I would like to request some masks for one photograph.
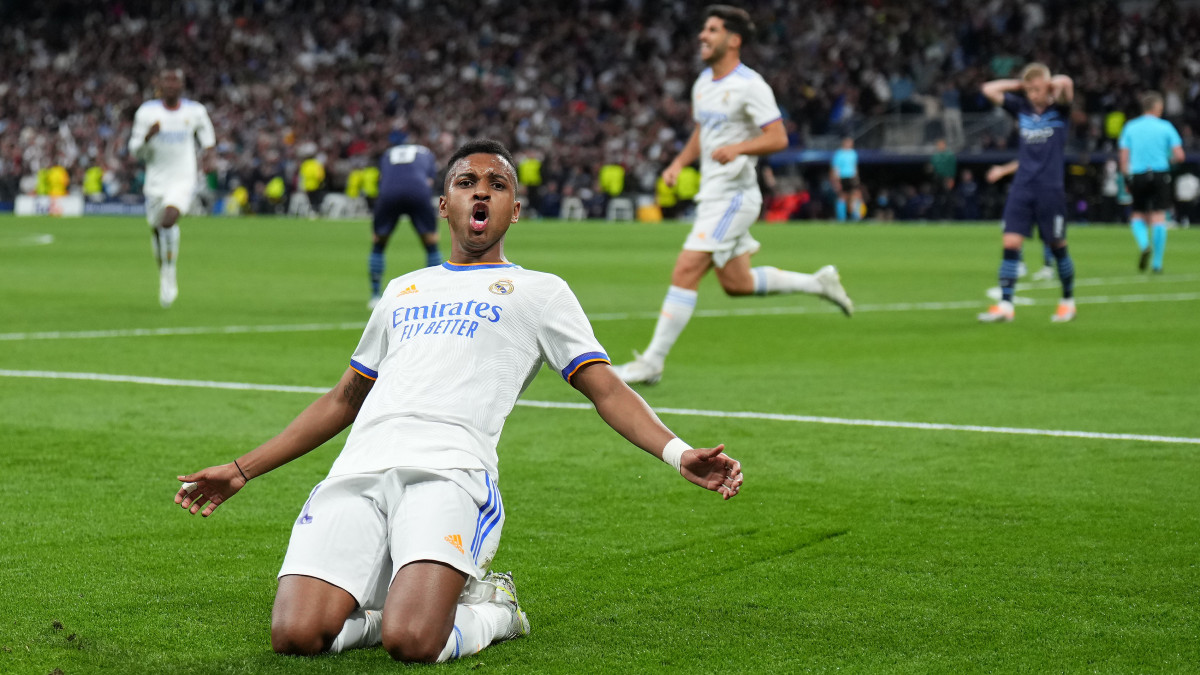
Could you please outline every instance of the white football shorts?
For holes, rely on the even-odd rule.
[[[167,206],[173,206],[180,212],[181,216],[187,214],[195,196],[195,183],[180,183],[172,186],[161,194],[155,194],[145,193],[145,200],[147,222],[153,227],[157,226]]]
[[[383,472],[329,477],[314,487],[293,527],[287,552],[278,576],[301,575],[318,578],[348,591],[364,609],[381,609],[394,575],[405,565],[420,560],[438,561],[464,572],[469,577],[464,597],[479,587],[498,548],[505,515],[497,484],[482,470],[436,470],[409,468],[393,468]]]
[[[722,268],[731,260],[744,254],[757,252],[761,245],[749,233],[750,226],[757,220],[762,202],[761,195],[739,192],[727,199],[711,199],[698,202],[694,225],[683,246],[683,250],[711,252],[714,266]]]

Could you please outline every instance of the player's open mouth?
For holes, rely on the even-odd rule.
[[[481,232],[485,230],[489,222],[488,213],[488,205],[485,203],[476,203],[473,208],[470,224],[472,229],[477,232]]]

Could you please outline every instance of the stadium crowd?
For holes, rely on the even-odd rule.
[[[343,190],[351,170],[374,162],[384,148],[401,138],[427,145],[443,156],[467,138],[496,137],[523,155],[540,158],[541,196],[595,195],[601,165],[626,166],[625,190],[653,194],[655,177],[690,134],[689,90],[699,65],[696,54],[697,4],[671,1],[619,0],[571,3],[353,0],[337,3],[273,0],[105,1],[47,0],[36,3],[0,3],[0,202],[36,188],[33,175],[52,165],[63,165],[77,185],[91,166],[109,196],[138,191],[137,166],[124,152],[135,108],[153,95],[153,78],[166,63],[181,66],[187,74],[186,95],[207,105],[219,137],[213,186],[222,191],[244,186],[252,208],[270,208],[266,186],[278,176],[293,190],[300,161],[313,157],[326,166],[326,189]],[[1008,138],[962,137],[961,114],[990,109],[978,90],[983,80],[1009,76],[1031,59],[1076,78],[1074,152],[1111,152],[1124,119],[1137,114],[1136,94],[1148,86],[1160,89],[1187,148],[1195,149],[1200,128],[1200,8],[1163,2],[1142,13],[1125,13],[1122,3],[1006,0],[875,0],[863,2],[761,0],[742,3],[758,21],[760,37],[745,50],[747,64],[762,73],[778,95],[792,147],[805,147],[814,137],[852,133],[868,118],[891,113],[922,113],[941,122],[941,131],[959,152],[1009,148]]]

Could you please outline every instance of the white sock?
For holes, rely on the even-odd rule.
[[[812,294],[821,294],[822,288],[815,275],[782,270],[774,267],[756,267],[751,269],[755,282],[755,295],[802,292]]]
[[[162,247],[160,237],[160,230],[154,227],[151,231],[152,248],[157,264],[161,268],[163,261]]]
[[[352,649],[372,647],[381,644],[382,626],[382,612],[378,610],[365,610],[360,608],[351,613],[340,632],[333,642],[329,650],[330,653],[338,653]]]
[[[163,252],[162,259],[163,264],[174,266],[177,260],[179,250],[180,234],[180,229],[178,225],[167,228],[158,228],[160,243],[160,248]]]
[[[513,613],[508,607],[497,603],[483,603],[470,605],[462,604],[458,605],[454,627],[446,645],[436,661],[443,662],[475,654],[491,644],[496,637],[507,634],[513,619]]]
[[[692,316],[698,296],[697,291],[671,285],[665,298],[652,340],[644,355],[649,360],[658,364],[662,363]]]

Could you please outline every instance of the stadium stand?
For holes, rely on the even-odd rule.
[[[152,94],[152,76],[165,62],[182,65],[188,76],[185,95],[208,105],[219,138],[217,193],[246,188],[249,211],[274,211],[265,187],[278,176],[294,191],[298,164],[308,151],[327,166],[329,191],[342,192],[349,172],[399,139],[409,137],[443,154],[469,137],[491,136],[542,160],[540,198],[551,204],[579,200],[590,217],[606,215],[597,173],[606,163],[626,166],[628,193],[654,195],[656,175],[690,133],[688,90],[696,72],[695,25],[699,4],[645,0],[562,3],[383,1],[222,0],[90,2],[49,0],[0,4],[0,203],[35,189],[38,170],[61,163],[77,188],[88,170],[102,169],[104,192],[111,197],[139,192],[137,166],[123,153],[134,109]],[[1125,117],[1137,114],[1136,94],[1149,84],[1166,97],[1166,117],[1177,125],[1189,150],[1196,150],[1200,121],[1200,9],[1193,3],[925,0],[796,3],[773,1],[743,2],[759,23],[760,38],[746,50],[746,62],[768,78],[785,113],[791,147],[771,161],[784,187],[807,191],[807,212],[818,216],[824,190],[817,170],[836,137],[851,133],[860,147],[873,209],[885,201],[898,218],[930,216],[921,181],[901,180],[888,164],[926,164],[938,137],[949,138],[963,171],[1011,156],[1008,122],[984,102],[978,86],[1035,58],[1074,76],[1078,89],[1072,150],[1090,181],[1081,192],[1100,195],[1105,158]],[[989,216],[988,186],[978,186],[977,203],[953,214]]]

